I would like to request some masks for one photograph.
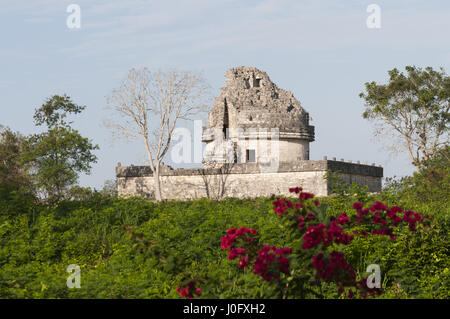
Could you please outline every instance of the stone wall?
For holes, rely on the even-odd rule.
[[[173,170],[169,168],[163,168],[161,176],[161,183],[163,198],[168,199],[192,199],[206,197],[216,199],[228,197],[249,198],[275,195],[289,196],[288,188],[298,186],[302,186],[305,191],[314,193],[318,196],[327,196],[331,190],[324,176],[328,170],[339,172],[344,180],[350,183],[354,182],[368,186],[370,192],[379,192],[381,188],[381,180],[384,172],[381,167],[325,160],[320,161],[299,161],[295,164],[289,163],[279,163],[278,169],[274,171],[260,164],[235,164],[221,168],[197,169],[181,169]],[[141,166],[131,166],[129,167],[117,167],[116,172],[118,184],[118,191],[120,196],[143,195],[154,199],[154,179],[149,167]]]

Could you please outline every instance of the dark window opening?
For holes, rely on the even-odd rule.
[[[252,163],[256,162],[255,150],[249,149],[247,149],[246,152],[246,159],[248,163]]]
[[[223,131],[223,135],[225,139],[228,139],[228,135],[229,121],[229,117],[227,103],[226,99],[224,99],[224,108]]]
[[[253,83],[253,87],[260,87],[261,85],[261,79],[254,79]]]
[[[249,78],[244,78],[245,88],[248,89],[250,88]]]

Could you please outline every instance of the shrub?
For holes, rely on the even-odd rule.
[[[228,229],[225,236],[221,240],[221,248],[228,251],[228,260],[239,259],[238,267],[242,269],[249,268],[264,280],[272,284],[271,292],[276,297],[305,297],[316,296],[323,299],[324,295],[322,287],[323,283],[331,283],[336,286],[338,295],[345,294],[349,298],[356,296],[365,297],[381,293],[381,285],[375,286],[364,277],[357,280],[357,274],[353,267],[346,261],[345,254],[337,250],[340,245],[348,245],[357,236],[388,236],[392,241],[396,241],[395,229],[404,224],[408,225],[409,230],[415,232],[418,224],[429,225],[420,214],[409,210],[404,210],[398,206],[388,207],[379,201],[367,208],[363,208],[363,202],[357,202],[352,205],[357,214],[351,217],[341,212],[337,218],[328,216],[326,212],[326,206],[321,206],[313,194],[302,192],[301,188],[297,187],[288,190],[298,195],[298,200],[291,200],[283,198],[273,202],[273,210],[279,217],[284,230],[283,234],[293,243],[292,247],[277,248],[276,246],[262,245],[258,240],[258,230],[245,227]],[[353,229],[361,226],[360,230]]]

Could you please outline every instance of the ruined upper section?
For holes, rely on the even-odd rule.
[[[275,128],[279,129],[280,137],[301,139],[310,141],[314,141],[314,127],[309,125],[309,115],[301,106],[300,102],[295,98],[291,92],[279,88],[270,79],[266,73],[254,67],[244,67],[230,68],[226,73],[226,86],[220,89],[220,96],[216,98],[213,107],[209,113],[208,122],[208,130],[214,128],[223,130],[229,128],[241,128],[245,129],[254,128]],[[208,134],[205,134],[204,141],[208,141]]]

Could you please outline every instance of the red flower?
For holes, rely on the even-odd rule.
[[[249,263],[249,259],[248,255],[250,254],[252,243],[255,242],[255,237],[257,234],[257,230],[244,227],[238,228],[232,228],[226,231],[227,234],[221,238],[221,247],[223,250],[228,249],[228,259],[233,260],[239,257],[239,268],[248,268]],[[244,245],[244,248],[239,246]]]
[[[194,293],[200,296],[202,292],[201,288],[195,288],[196,284],[200,282],[199,280],[198,280],[189,281],[189,282],[183,286],[178,287],[176,290],[182,297],[186,297],[189,299],[195,298],[194,297]]]
[[[254,273],[260,275],[264,280],[269,281],[273,279],[279,280],[279,272],[286,273],[289,271],[290,259],[285,256],[292,253],[292,248],[277,248],[273,246],[264,245],[262,249],[258,252],[258,256],[255,261],[254,269]]]
[[[299,216],[299,219],[300,223],[298,224],[298,228],[303,228],[305,225],[304,218],[303,216]]]
[[[239,260],[238,267],[241,268],[248,268],[249,266],[249,259],[247,255],[246,255],[242,257],[243,258]]]
[[[315,217],[315,215],[310,212],[308,212],[306,216],[310,219],[314,219]]]
[[[344,232],[345,226],[351,222],[351,218],[345,213],[341,213],[336,217],[329,218],[329,223],[318,223],[318,217],[311,212],[302,209],[305,201],[312,198],[315,206],[320,206],[319,200],[314,199],[314,194],[303,192],[301,188],[289,188],[289,192],[298,194],[298,203],[283,198],[273,202],[273,211],[282,217],[288,211],[293,215],[286,217],[286,222],[295,223],[298,217],[298,228],[302,229],[306,227],[302,240],[302,249],[307,250],[319,246],[316,250],[323,251],[312,257],[312,267],[316,270],[316,278],[329,282],[334,282],[338,288],[338,294],[341,295],[345,292],[344,287],[350,286],[355,288],[348,290],[346,297],[351,298],[355,295],[364,297],[373,296],[379,291],[375,290],[368,290],[363,281],[356,282],[356,274],[352,267],[347,263],[343,254],[336,251],[329,253],[326,248],[333,244],[349,244],[353,239],[353,234],[367,237],[369,234],[389,236],[391,240],[395,240],[394,228],[403,221],[413,231],[417,229],[417,224],[423,222],[423,218],[430,218],[411,211],[405,211],[397,205],[389,208],[381,202],[375,202],[368,208],[363,209],[363,202],[354,202],[353,207],[356,211],[356,217],[352,221],[363,224],[366,230],[354,230],[352,234]],[[257,252],[256,237],[257,231],[242,227],[238,228],[230,228],[221,240],[222,249],[228,249],[228,259],[239,259],[238,268],[249,268],[252,264],[254,273],[260,276],[266,281],[279,280],[282,273],[289,273],[291,248],[281,248],[265,245]],[[178,287],[177,292],[189,298],[195,287]],[[296,210],[289,211],[292,207]],[[198,288],[194,291],[199,292]]]
[[[312,248],[322,243],[324,247],[329,246],[333,241],[337,243],[344,244],[348,244],[354,237],[346,233],[343,233],[343,229],[337,225],[336,221],[331,221],[327,229],[323,223],[316,226],[312,225],[308,228],[303,237],[303,241],[302,248],[305,250]]]
[[[341,225],[344,225],[350,221],[350,218],[344,213],[340,213],[337,220],[337,223]]]
[[[387,206],[382,203],[378,201],[376,202],[370,207],[370,211],[374,212],[377,211],[385,211],[387,210]]]
[[[285,212],[286,212],[289,206],[289,202],[284,198],[273,202],[274,207],[273,209],[276,214],[281,215]],[[292,206],[292,203],[291,204]]]
[[[363,278],[355,284],[355,287],[361,291],[360,294],[361,297],[366,298],[367,298],[367,293],[368,293],[372,296],[376,295],[375,294],[375,293],[379,295],[382,293],[382,288],[378,288],[374,287],[375,288],[369,288],[367,285],[367,277],[365,277]]]
[[[303,241],[302,248],[305,250],[309,249],[318,245],[321,243],[324,236],[324,233],[325,225],[321,223],[322,224],[320,224],[316,226],[312,225],[308,227],[304,236],[303,237]]]
[[[291,192],[293,192],[297,194],[301,192],[302,190],[302,188],[300,187],[296,187],[294,188],[289,188],[289,192],[293,193]]]
[[[333,251],[329,259],[325,259],[322,253],[320,253],[313,257],[313,266],[317,272],[317,277],[322,279],[326,281],[334,281],[339,286],[343,285],[344,286],[352,285],[355,282],[356,274],[352,267],[346,262],[343,254],[337,251]]]
[[[325,265],[325,261],[323,259],[324,254],[320,253],[318,254],[312,258],[312,264],[314,268],[318,271],[319,271],[323,269]]]
[[[305,201],[314,197],[314,194],[310,193],[302,192],[299,195],[299,199],[303,201]]]

